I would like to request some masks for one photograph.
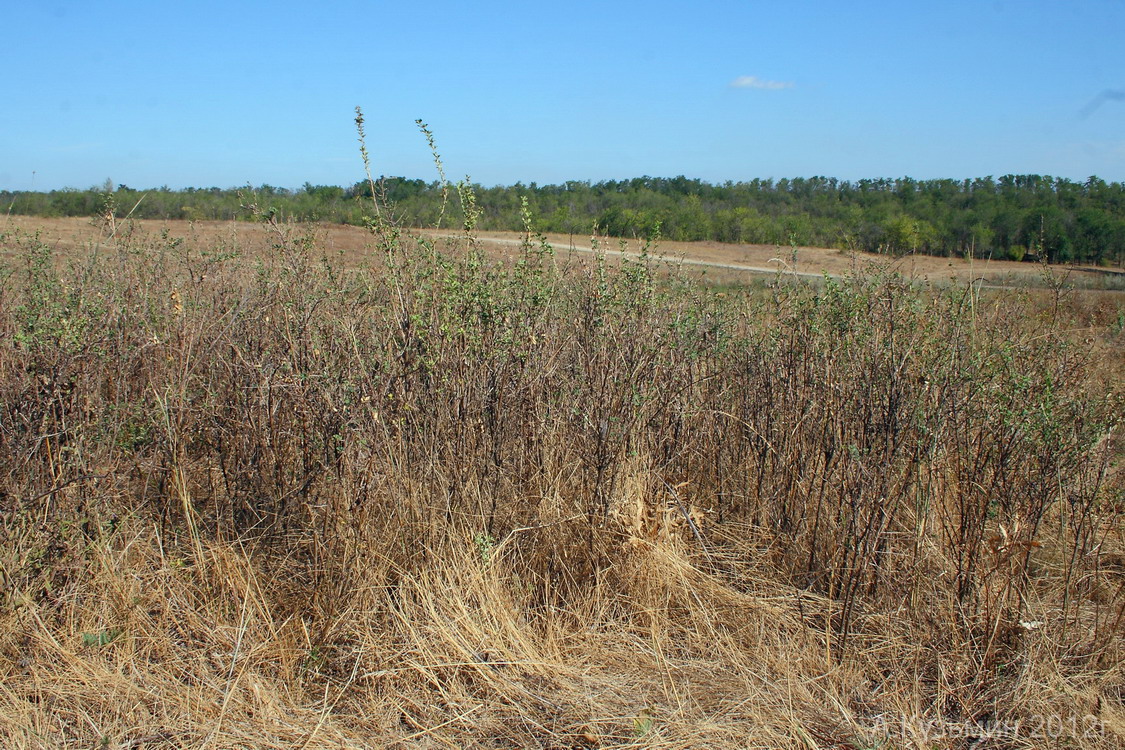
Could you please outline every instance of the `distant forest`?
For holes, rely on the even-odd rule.
[[[612,236],[835,247],[898,255],[911,252],[931,254],[1125,265],[1125,184],[1090,177],[1085,183],[1035,174],[960,180],[866,179],[852,182],[823,177],[714,183],[684,177],[570,182],[551,185],[472,186],[482,230],[524,230],[525,204],[534,231],[580,235],[599,234]],[[110,182],[87,190],[66,189],[47,192],[0,191],[0,211],[49,217],[101,215],[107,210],[148,219],[224,220],[253,218],[249,205],[284,220],[361,224],[373,210],[366,180],[349,187],[310,185],[294,190],[274,186],[137,190]],[[459,226],[464,219],[458,186],[448,185],[449,201],[443,213],[442,183],[386,176],[376,182],[385,204],[404,225],[433,226],[441,215],[443,226]]]

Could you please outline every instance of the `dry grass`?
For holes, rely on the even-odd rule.
[[[729,265],[841,276],[884,266],[887,256],[825,248],[698,242],[660,241],[659,253],[670,261],[687,260],[714,266],[690,265],[680,270],[683,276],[699,278],[713,284],[744,284],[755,275],[722,266]],[[971,260],[913,255],[899,259],[894,268],[906,277],[936,284],[980,280],[988,284],[1020,287],[1032,291],[1048,287],[1039,264],[997,260]],[[248,222],[130,220],[121,224],[121,231],[149,237],[165,231],[200,248],[237,248],[243,255],[254,258],[268,257],[276,237],[267,225]],[[95,221],[79,218],[49,218],[10,216],[5,219],[7,227],[29,233],[39,232],[43,242],[69,258],[105,241],[105,236]],[[341,225],[323,225],[307,229],[315,234],[318,250],[332,258],[334,263],[345,268],[363,268],[369,260],[370,235],[364,228]],[[1068,287],[1086,290],[1099,297],[1103,289],[1110,299],[1118,299],[1125,286],[1122,270],[1076,266],[1055,268],[1052,273],[1064,278]],[[489,231],[476,234],[480,247],[494,259],[509,258],[517,254],[512,243],[522,240],[522,233]],[[589,248],[592,240],[587,236],[552,234],[546,237],[561,253],[572,247]],[[614,251],[621,249],[633,254],[641,253],[644,242],[600,237],[601,247]],[[449,232],[421,228],[417,233],[438,239]]]
[[[1123,493],[1116,431],[1121,414],[1121,305],[1058,291],[1044,299],[911,285],[884,267],[817,288],[786,280],[753,294],[656,275],[653,264],[555,255],[532,243],[502,261],[485,255],[477,238],[421,240],[379,223],[345,264],[322,233],[268,225],[270,252],[241,255],[241,239],[132,232],[67,255],[9,223],[2,238],[8,265],[0,292],[0,560],[5,576],[0,631],[0,738],[11,748],[737,747],[850,748],[901,747],[1119,747],[1125,735]]]

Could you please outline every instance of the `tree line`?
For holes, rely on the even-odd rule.
[[[846,180],[822,177],[713,183],[685,177],[569,182],[545,185],[471,186],[480,215],[477,226],[481,230],[524,230],[528,215],[534,231],[582,235],[594,232],[608,236],[835,247],[898,255],[912,253],[1125,265],[1125,184],[1092,177],[1082,182],[1042,175],[1007,175],[996,178],[916,180],[911,178]],[[270,214],[286,220],[360,224],[371,211],[371,185],[365,180],[347,187],[306,184],[297,190],[272,186],[138,190],[110,183],[85,190],[67,189],[46,192],[0,191],[0,205],[11,213],[44,216],[91,216],[113,211],[119,216],[154,219],[231,220]],[[464,218],[456,187],[402,177],[382,177],[374,187],[383,205],[405,224],[417,226],[457,226]]]

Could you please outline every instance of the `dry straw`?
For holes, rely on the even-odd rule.
[[[1120,446],[1122,334],[1086,316],[1082,301],[924,288],[887,269],[817,286],[782,277],[765,291],[713,290],[687,281],[649,255],[638,261],[559,257],[528,228],[520,253],[500,261],[486,256],[472,234],[438,242],[416,238],[376,205],[369,268],[346,271],[325,260],[314,230],[262,216],[273,227],[275,252],[260,258],[139,231],[114,237],[110,261],[66,266],[35,238],[5,230],[3,244],[20,258],[0,294],[0,567],[2,571],[0,743],[9,748],[740,747],[1043,747],[1052,731],[1062,747],[1117,748],[1125,732]]]

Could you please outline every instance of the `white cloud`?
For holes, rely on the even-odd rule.
[[[763,90],[779,90],[793,88],[793,82],[774,81],[762,79],[756,76],[741,76],[730,82],[730,87],[735,88],[745,88]]]

